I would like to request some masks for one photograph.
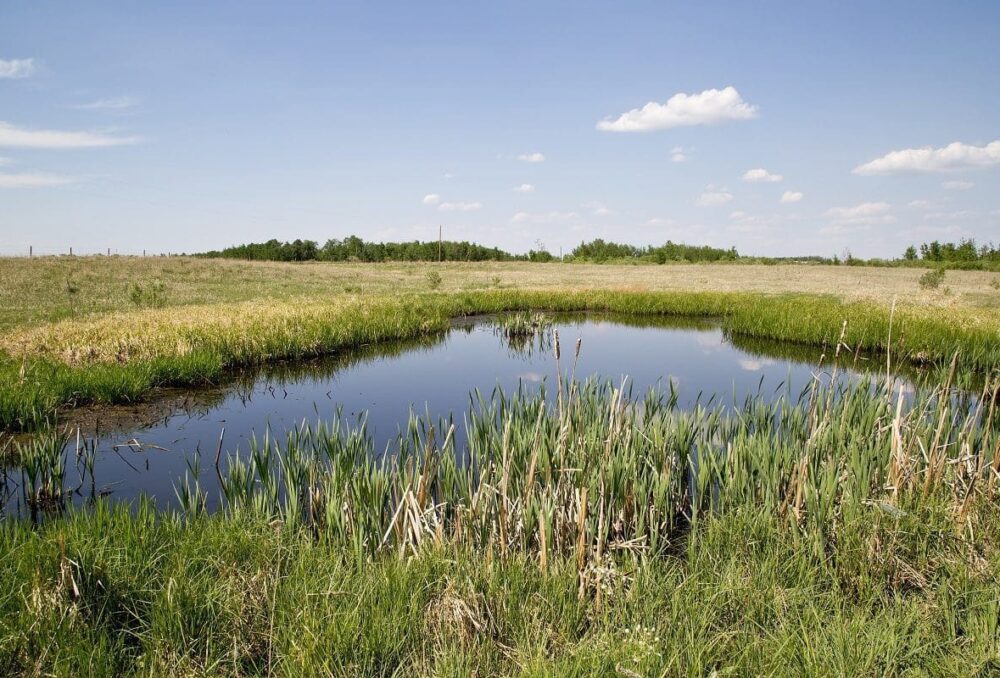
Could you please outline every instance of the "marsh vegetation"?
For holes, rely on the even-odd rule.
[[[1000,522],[996,506],[1000,472],[1000,324],[987,273],[948,271],[949,295],[920,290],[918,270],[801,268],[801,286],[827,295],[786,293],[791,281],[730,278],[729,267],[684,267],[684,281],[626,267],[594,267],[591,290],[564,291],[562,264],[550,274],[518,265],[360,268],[306,265],[316,278],[284,265],[176,260],[141,280],[137,302],[122,283],[104,298],[92,281],[114,279],[105,269],[74,277],[73,308],[67,313],[64,262],[56,262],[51,299],[20,319],[8,314],[0,345],[0,427],[35,431],[6,444],[4,471],[30,498],[36,520],[4,517],[0,529],[0,667],[9,673],[188,674],[328,673],[341,675],[570,673],[669,674],[813,674],[990,673],[1000,657]],[[185,467],[171,479],[175,499],[168,508],[143,498],[120,504],[101,497],[96,446],[55,425],[54,416],[82,403],[138,402],[164,387],[223,382],[238,370],[308,359],[392,340],[438,336],[458,317],[489,313],[508,351],[527,341],[552,367],[542,386],[472,392],[462,410],[413,412],[389,441],[377,438],[364,417],[320,416],[280,432],[266,428],[242,452],[222,439],[204,454],[181,457]],[[638,389],[625,380],[578,376],[581,344],[552,331],[553,313],[608,311],[631,316],[713,319],[731,343],[790,342],[818,354],[804,387],[724,398],[717,391],[690,400],[683,382]],[[264,295],[231,283],[275,273]],[[900,378],[898,367],[919,371],[919,379]],[[225,286],[215,279],[231,265],[234,274]],[[65,502],[67,489],[88,502]],[[149,279],[166,285],[159,298]]]

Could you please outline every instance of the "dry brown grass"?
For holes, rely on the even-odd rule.
[[[872,299],[886,304],[896,297],[902,304],[956,307],[1000,308],[1000,291],[990,285],[997,274],[972,271],[948,271],[942,290],[921,290],[917,282],[924,269],[796,265],[775,266],[720,264],[665,265],[615,265],[503,263],[393,263],[389,264],[248,262],[232,260],[208,260],[183,257],[48,257],[31,259],[0,257],[0,330],[74,317],[137,309],[129,294],[132,283],[164,282],[166,305],[175,306],[312,297],[428,291],[427,272],[433,268],[442,276],[441,291],[475,290],[496,287],[527,289],[599,289],[790,292],[833,295],[846,300]]]

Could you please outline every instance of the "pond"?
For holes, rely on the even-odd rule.
[[[140,405],[77,409],[66,422],[74,431],[66,450],[65,486],[73,502],[82,503],[94,496],[107,496],[116,501],[133,501],[142,494],[153,498],[160,508],[176,505],[175,487],[194,459],[200,457],[199,482],[208,495],[208,509],[217,507],[220,496],[213,463],[220,445],[226,454],[248,453],[250,440],[268,431],[277,438],[303,423],[340,418],[352,423],[364,415],[377,449],[385,449],[405,426],[411,412],[436,418],[454,414],[460,444],[462,416],[470,407],[470,392],[478,389],[488,396],[495,387],[510,393],[518,388],[555,390],[556,366],[548,330],[528,340],[512,340],[498,334],[494,318],[456,320],[450,331],[410,341],[367,346],[318,360],[274,364],[258,370],[235,372],[227,383],[211,388],[162,390]],[[575,345],[579,338],[581,349],[575,371],[577,379],[596,377],[626,384],[637,397],[649,389],[677,390],[679,407],[741,403],[748,395],[797,398],[816,376],[829,381],[830,373],[817,367],[824,349],[728,337],[715,322],[680,318],[558,314],[551,328],[560,334],[563,373],[572,371]],[[8,468],[3,479],[1,505],[9,515],[27,515],[20,471]],[[852,358],[846,378],[853,379],[866,369],[885,370],[881,359],[873,364]],[[77,446],[90,446],[95,450],[92,474],[77,462]]]

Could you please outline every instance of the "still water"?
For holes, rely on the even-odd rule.
[[[139,406],[82,409],[72,414],[73,436],[67,450],[65,486],[77,504],[94,495],[130,502],[145,493],[161,507],[176,505],[175,487],[194,458],[201,456],[199,482],[208,495],[210,509],[219,504],[214,462],[221,436],[224,454],[247,453],[251,438],[261,438],[267,429],[278,438],[303,423],[340,416],[351,423],[364,415],[377,449],[384,449],[404,427],[411,412],[436,418],[454,414],[460,443],[462,417],[470,405],[470,393],[477,388],[486,395],[498,387],[509,393],[518,388],[555,390],[556,366],[550,341],[513,342],[497,334],[489,317],[458,322],[447,332],[413,341],[368,346],[319,360],[271,365],[264,369],[234,374],[229,382],[209,389],[165,390]],[[556,315],[553,327],[561,336],[563,372],[571,370],[575,343],[581,341],[576,378],[596,377],[626,384],[637,397],[650,388],[677,389],[679,406],[739,404],[748,395],[797,397],[815,377],[829,380],[830,374],[817,368],[823,348],[752,342],[726,336],[716,323],[691,319]],[[17,469],[7,469],[0,492],[0,505],[8,514],[27,514]],[[78,426],[82,440],[96,446],[95,467],[92,477],[75,464]],[[863,361],[853,361],[849,379],[868,369]]]

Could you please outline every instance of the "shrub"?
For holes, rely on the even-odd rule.
[[[145,286],[134,281],[129,288],[129,298],[133,304],[139,307],[146,307],[159,308],[165,306],[167,301],[166,286],[162,281],[154,281]]]
[[[945,279],[945,271],[942,267],[938,269],[930,270],[921,275],[918,281],[921,288],[927,290],[937,289]]]
[[[429,285],[432,290],[435,290],[439,288],[442,282],[442,277],[436,270],[432,270],[428,271],[426,276]]]

